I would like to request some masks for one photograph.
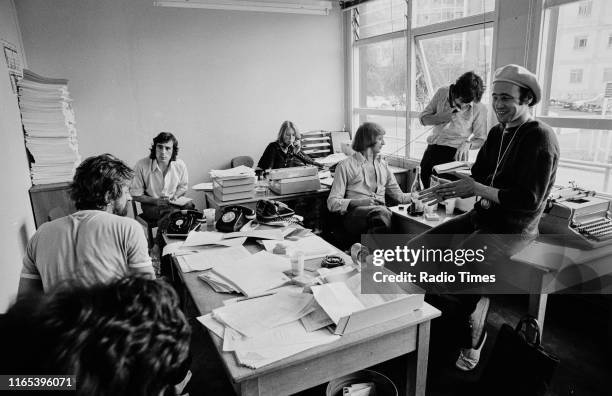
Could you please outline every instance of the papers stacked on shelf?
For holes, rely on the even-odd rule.
[[[242,165],[237,167],[225,170],[211,170],[210,174],[213,180],[213,193],[216,199],[223,202],[228,201],[251,198],[254,196],[255,180],[255,172],[253,168]]]
[[[54,79],[42,77],[28,70],[24,70],[22,79],[18,82],[19,92],[19,104],[25,135],[26,148],[32,156],[31,175],[33,184],[44,184],[71,181],[76,167],[81,161],[78,149],[76,125],[72,102],[68,91],[66,79]]]
[[[315,310],[316,305],[312,295],[301,293],[300,288],[292,290],[285,289],[273,295],[238,302],[215,309],[212,313],[198,318],[200,322],[223,340],[223,351],[233,353],[239,364],[253,368],[258,368],[290,356],[310,348],[337,340],[340,336],[335,336],[327,328],[308,332],[299,320]]]

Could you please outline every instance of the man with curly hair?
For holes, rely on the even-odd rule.
[[[154,277],[154,272],[148,252],[146,239],[141,226],[133,219],[126,217],[129,200],[129,187],[134,172],[124,163],[109,153],[85,159],[76,170],[71,188],[71,196],[78,211],[72,214],[42,225],[28,243],[24,259],[19,288],[19,295],[36,292],[45,292],[60,281],[71,279],[87,285],[104,282],[133,273],[144,273]]]
[[[162,281],[150,280],[140,276],[131,276],[115,280],[109,283],[86,286],[67,283],[42,296],[20,299],[0,320],[0,328],[4,336],[0,341],[3,352],[0,362],[0,374],[24,373],[42,375],[75,375],[76,395],[147,395],[176,394],[174,385],[182,382],[189,370],[189,348],[191,329],[184,315],[179,308],[177,295],[169,285]]]

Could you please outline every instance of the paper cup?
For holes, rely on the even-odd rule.
[[[303,275],[304,271],[304,260],[305,262],[304,256],[305,256],[303,252],[299,251],[296,251],[291,257],[291,266],[292,272],[294,276],[299,276]]]
[[[456,201],[456,198],[451,198],[444,201],[445,203],[445,211],[447,216],[453,215],[454,213]]]

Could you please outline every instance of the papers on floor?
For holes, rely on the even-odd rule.
[[[229,263],[220,267],[213,268],[212,272],[223,280],[230,286],[247,296],[257,295],[274,288],[279,287],[290,281],[290,278],[286,276],[283,272],[290,269],[290,263],[288,258],[272,254],[265,251],[261,251],[246,258]]]
[[[223,350],[234,354],[238,363],[251,368],[258,368],[291,356],[310,348],[338,340],[339,336],[334,335],[327,329],[307,332],[299,320],[314,309],[314,300],[312,295],[295,290],[283,290],[274,295],[238,302],[216,309],[210,314],[199,317],[198,321],[223,340]]]
[[[177,255],[176,259],[180,267],[183,272],[200,271],[207,270],[217,266],[222,266],[244,258],[250,257],[251,253],[243,246],[227,247],[220,247],[210,248],[196,253]]]
[[[22,79],[18,82],[19,90],[19,105],[25,136],[26,147],[33,158],[31,165],[31,176],[33,184],[44,184],[71,181],[76,167],[81,159],[78,150],[76,124],[71,98],[68,91],[67,80],[46,78],[24,69]]]

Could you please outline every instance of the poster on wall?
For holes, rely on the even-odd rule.
[[[0,44],[2,45],[4,56],[6,63],[8,71],[12,89],[14,94],[17,94],[17,82],[23,75],[23,67],[20,60],[21,58],[16,45],[3,39],[0,39]]]

